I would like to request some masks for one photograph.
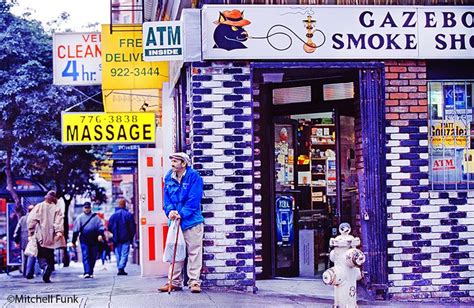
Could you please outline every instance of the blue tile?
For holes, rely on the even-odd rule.
[[[212,89],[208,88],[194,88],[192,91],[193,94],[212,94]]]
[[[244,126],[243,122],[226,122],[225,124],[225,128],[242,128]]]
[[[238,115],[243,113],[243,109],[239,108],[235,108],[237,109],[225,109],[224,112],[225,115]]]
[[[234,88],[234,93],[237,94],[251,94],[251,88],[247,87],[245,89],[245,87],[243,88]]]
[[[227,233],[226,236],[227,239],[234,239],[238,238],[240,239],[244,238],[244,233],[239,232],[237,233]]]
[[[245,81],[250,80],[250,76],[248,75],[234,75],[234,79],[238,81]]]
[[[243,210],[243,205],[239,204],[228,204],[230,205],[225,205],[225,209],[228,211],[232,210],[233,211],[239,210]]]
[[[232,95],[228,94],[230,95],[224,95],[223,97],[224,101],[239,101],[243,99],[243,96],[241,95]]]
[[[224,150],[224,154],[227,155],[241,155],[243,154],[243,150],[237,149],[234,149],[230,150]]]
[[[212,147],[212,143],[206,143],[202,142],[204,143],[196,143],[194,144],[194,148],[199,149],[211,149]]]
[[[244,195],[244,191],[240,190],[226,190],[225,193],[226,196],[242,196]]]
[[[225,219],[225,225],[243,224],[244,222],[244,220],[242,219]]]
[[[227,169],[239,169],[243,168],[243,163],[224,163],[224,168]]]
[[[223,71],[224,74],[241,74],[242,72],[242,68],[225,68]]]
[[[224,136],[224,141],[228,142],[239,141],[243,141],[243,136]],[[228,124],[227,122],[226,124]],[[238,155],[237,157],[239,157]]]
[[[226,247],[226,252],[234,253],[237,252],[245,252],[245,247],[239,246],[241,247]]]
[[[196,108],[212,108],[212,102],[195,102],[194,101],[193,106]]]
[[[238,81],[224,81],[223,83],[223,87],[226,88],[233,88],[242,87],[242,82]]]
[[[193,77],[192,75],[192,80],[195,81],[210,81],[212,80],[212,76],[210,75],[194,75]]]
[[[193,121],[196,122],[209,122],[213,121],[213,117],[209,115],[204,115],[206,116],[197,116],[193,117]]]
[[[225,183],[226,182],[239,183],[243,182],[243,177],[241,176],[228,176],[224,178]]]

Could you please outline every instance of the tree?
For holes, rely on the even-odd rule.
[[[55,188],[59,197],[65,197],[65,237],[68,233],[67,215],[70,202],[74,195],[86,192],[104,197],[103,191],[91,182],[94,173],[93,162],[100,161],[105,150],[103,147],[79,146],[63,146],[60,141],[61,133],[61,112],[71,106],[77,105],[79,110],[102,110],[94,101],[83,98],[101,91],[96,87],[84,87],[81,92],[71,87],[58,87],[53,85],[52,62],[52,38],[44,30],[39,22],[11,15],[10,6],[5,0],[0,0],[0,78],[0,156],[4,158],[5,163],[3,167],[7,182],[7,187],[19,210],[21,206],[19,198],[13,188],[14,176],[25,176],[41,181],[49,187]],[[100,167],[100,163],[95,165]]]

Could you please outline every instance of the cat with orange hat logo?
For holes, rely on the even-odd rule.
[[[235,10],[228,10],[221,12],[218,20],[213,22],[217,25],[213,36],[215,44],[213,48],[218,48],[228,50],[228,51],[236,49],[243,49],[248,48],[241,42],[245,42],[248,38],[248,34],[243,27],[249,25],[251,22],[243,17],[243,11]]]

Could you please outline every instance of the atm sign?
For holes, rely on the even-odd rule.
[[[126,144],[149,143],[155,143],[155,113],[151,112],[137,112],[133,113],[62,113],[62,144],[68,145],[79,144]]]

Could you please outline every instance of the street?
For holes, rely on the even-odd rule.
[[[70,267],[62,268],[58,266],[51,279],[54,283],[48,284],[43,283],[40,276],[30,280],[25,280],[17,270],[9,274],[0,274],[0,284],[1,288],[0,303],[3,307],[193,307],[197,306],[208,307],[302,307],[332,307],[332,289],[318,280],[288,279],[258,280],[257,285],[259,290],[256,294],[235,292],[204,288],[202,294],[193,294],[186,288],[180,292],[174,292],[170,294],[157,292],[157,288],[166,282],[165,278],[140,277],[139,265],[131,264],[127,267],[128,276],[116,276],[115,263],[106,263],[104,268],[99,261],[95,268],[95,279],[82,279],[82,264],[72,262]],[[439,304],[419,303],[372,302],[360,298],[359,305],[365,307],[429,307],[452,307],[457,305],[449,304]]]

